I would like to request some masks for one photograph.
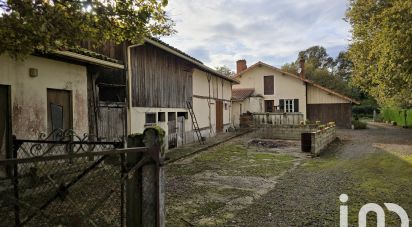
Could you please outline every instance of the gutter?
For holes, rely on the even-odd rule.
[[[124,69],[125,67],[124,65],[107,61],[95,58],[80,54],[69,51],[60,51],[54,50],[56,51],[52,51],[52,53],[62,56],[72,58],[81,61],[94,64],[108,67],[118,69]]]
[[[127,124],[127,128],[128,134],[131,134],[131,119],[132,99],[132,87],[131,80],[132,82],[131,74],[132,76],[131,61],[131,48],[137,47],[145,44],[143,43],[139,44],[132,45],[127,47],[127,69],[125,70],[127,74],[128,93],[128,115],[127,119],[129,123]]]

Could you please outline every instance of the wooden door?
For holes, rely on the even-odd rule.
[[[216,103],[216,132],[223,132],[223,101],[221,100],[217,100]]]
[[[55,130],[59,129],[63,130],[72,129],[72,111],[71,92],[65,90],[47,89],[47,108],[48,128],[48,132],[50,133]],[[57,137],[53,139],[58,139]]]
[[[275,112],[273,111],[274,105],[274,100],[266,100],[264,101],[265,105],[265,112]]]
[[[9,86],[6,86],[0,85],[0,159],[5,159],[10,157],[11,153],[9,152],[10,138],[10,130],[11,126],[10,117],[10,103],[9,90]],[[6,175],[6,171],[7,170],[2,167],[0,169],[0,177],[5,177]]]

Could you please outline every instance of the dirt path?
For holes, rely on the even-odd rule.
[[[251,205],[237,213],[227,224],[233,226],[339,226],[339,195],[344,193],[349,195],[349,224],[357,227],[357,213],[360,207],[367,203],[374,202],[382,205],[385,201],[400,204],[412,218],[412,130],[399,128],[371,122],[369,129],[360,131],[346,130],[339,130],[338,135],[341,141],[328,148],[329,154],[308,161],[292,172],[286,174],[280,178],[275,188],[256,200]],[[386,213],[387,226],[400,226],[396,215]]]

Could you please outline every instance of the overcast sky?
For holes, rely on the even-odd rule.
[[[167,43],[197,58],[212,67],[226,65],[235,70],[235,61],[239,59],[247,59],[248,66],[260,60],[278,67],[284,64],[295,60],[299,51],[314,45],[320,45],[325,47],[330,55],[334,57],[342,50],[346,50],[350,36],[349,26],[343,19],[347,5],[347,0],[169,0],[167,11],[176,24],[175,28],[178,33],[170,37],[161,38]]]

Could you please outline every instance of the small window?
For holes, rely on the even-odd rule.
[[[273,95],[274,93],[274,76],[264,76],[264,95]]]
[[[158,122],[164,122],[166,121],[165,117],[166,119],[165,112],[158,112]]]
[[[180,117],[185,117],[183,118],[188,119],[188,112],[178,112],[177,115],[178,119]]]
[[[176,113],[174,112],[168,112],[168,121],[175,121],[176,119]]]
[[[155,124],[156,122],[156,113],[146,113],[145,116],[145,123],[148,124]]]
[[[228,108],[228,103],[224,103],[224,109],[227,110]]]

